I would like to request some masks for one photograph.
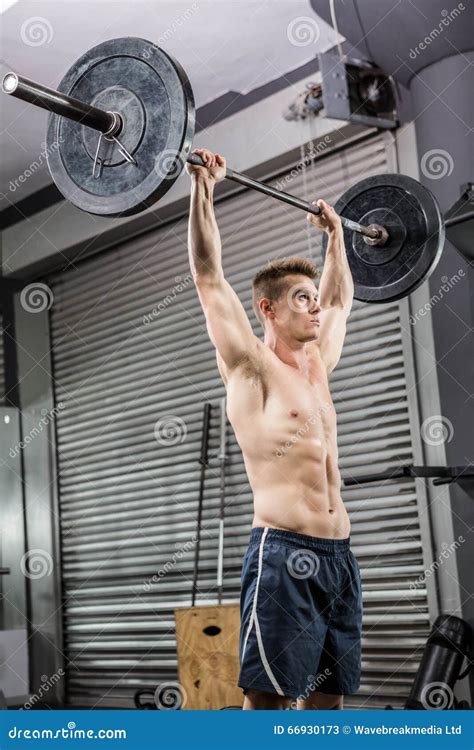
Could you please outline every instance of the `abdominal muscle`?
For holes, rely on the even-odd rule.
[[[337,464],[336,416],[330,396],[325,373],[311,383],[303,380],[283,366],[274,370],[262,404],[261,397],[261,385],[257,379],[234,377],[227,384],[227,412],[243,454],[248,477],[254,499],[253,527],[273,527],[312,536],[335,539],[347,538],[350,533],[350,522],[340,494],[341,479]]]
[[[250,484],[254,499],[254,512],[253,527],[271,527],[294,531],[302,534],[325,538],[348,538],[350,531],[350,522],[340,494],[340,479],[339,472],[325,447],[318,444],[314,438],[302,439],[292,444],[291,438],[295,436],[290,434],[282,446],[271,444],[273,457],[258,457],[250,451],[244,457]],[[267,439],[265,452],[271,447]]]

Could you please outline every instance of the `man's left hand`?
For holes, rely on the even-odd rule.
[[[307,214],[307,221],[319,229],[328,233],[328,234],[342,229],[341,218],[336,212],[334,208],[327,203],[322,199],[313,202],[312,205],[316,205],[321,209],[321,213],[318,216],[310,213]]]

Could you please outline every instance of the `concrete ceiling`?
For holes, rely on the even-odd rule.
[[[447,3],[443,0],[376,0],[353,0],[335,4],[336,26],[354,48],[348,48],[348,55],[371,60],[405,86],[409,86],[412,79],[419,71],[446,57],[467,52],[473,49],[474,25],[474,2]],[[329,0],[310,0],[315,12],[328,21],[331,17]]]
[[[2,75],[9,69],[51,87],[56,87],[67,69],[88,49],[105,40],[122,36],[139,36],[157,43],[179,60],[190,77],[198,108],[230,91],[245,94],[299,67],[335,44],[336,36],[330,26],[315,15],[308,0],[128,0],[121,2],[114,0],[36,2],[25,0],[4,0],[2,7]],[[4,209],[51,182],[43,154],[47,113],[2,94],[0,146],[2,156],[0,174],[2,195],[0,209]]]

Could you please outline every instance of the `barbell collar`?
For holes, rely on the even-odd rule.
[[[372,236],[366,235],[364,237],[364,241],[367,245],[374,246],[378,246],[383,247],[387,243],[390,238],[389,233],[385,227],[379,224],[371,224],[366,227],[369,230],[373,230],[377,235],[376,239],[371,237]]]

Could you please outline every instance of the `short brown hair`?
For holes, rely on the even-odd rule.
[[[264,325],[264,320],[259,308],[259,301],[263,298],[267,298],[271,300],[278,300],[285,288],[285,277],[291,274],[305,275],[312,280],[316,279],[319,275],[319,271],[313,261],[307,258],[294,256],[293,257],[269,261],[255,276],[252,283],[252,298],[253,308],[258,320]]]

